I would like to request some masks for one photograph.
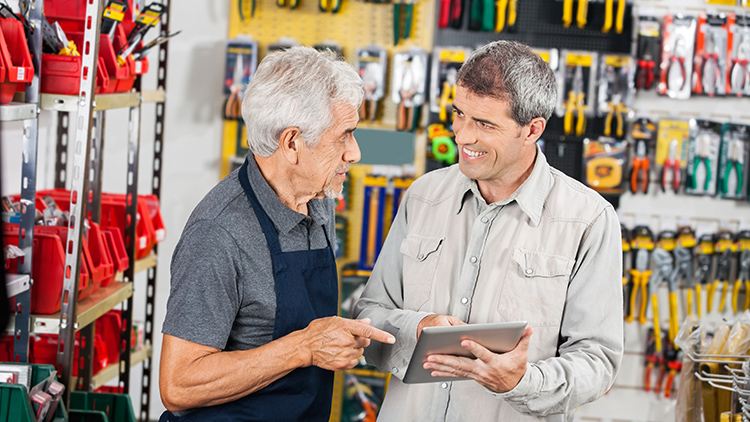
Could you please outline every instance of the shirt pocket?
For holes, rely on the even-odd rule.
[[[575,261],[563,256],[519,248],[515,248],[500,295],[498,307],[498,312],[508,321],[526,321],[532,326],[542,327],[549,326],[559,326],[566,301],[569,278]]]
[[[429,299],[433,280],[442,248],[440,247],[445,238],[424,236],[413,234],[408,234],[401,244],[400,251],[403,255],[403,287],[404,309],[419,310]]]

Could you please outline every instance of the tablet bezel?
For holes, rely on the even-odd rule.
[[[459,325],[447,326],[427,327],[423,329],[413,353],[403,380],[406,384],[465,380],[469,378],[437,377],[431,377],[431,371],[423,369],[423,364],[430,354],[444,354],[471,357],[474,356],[460,345],[461,341],[468,338],[496,353],[508,352],[516,347],[527,325],[527,321]]]

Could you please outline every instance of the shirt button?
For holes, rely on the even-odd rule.
[[[398,369],[397,367],[393,367],[392,369],[392,373],[394,373],[394,374],[398,373]]]
[[[475,257],[471,257],[470,260],[471,263],[475,263],[477,262],[477,258]]]
[[[444,382],[444,383],[441,384],[441,386],[443,389],[447,389],[448,388],[448,384]]]
[[[527,268],[525,271],[525,273],[529,275],[533,274],[533,270],[531,268]]]
[[[416,257],[420,260],[422,260],[424,258],[424,254],[420,254]]]
[[[461,300],[462,305],[463,304],[467,304],[469,301],[469,299],[465,297],[464,296]]]
[[[482,223],[487,223],[489,221],[487,217],[483,217],[481,220]]]

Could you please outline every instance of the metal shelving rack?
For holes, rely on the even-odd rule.
[[[156,288],[157,249],[148,257],[135,261],[141,104],[156,103],[156,117],[152,182],[152,193],[159,197],[161,192],[161,163],[163,151],[164,121],[168,43],[161,44],[159,48],[156,91],[142,91],[139,76],[132,92],[94,96],[99,37],[104,0],[86,2],[86,21],[91,23],[85,28],[79,96],[44,94],[39,93],[42,43],[41,30],[34,31],[33,39],[29,42],[34,62],[35,75],[25,94],[25,103],[13,103],[0,107],[0,121],[24,120],[21,204],[19,246],[26,254],[23,263],[19,263],[17,275],[8,275],[5,286],[16,299],[17,304],[12,324],[14,331],[14,361],[28,362],[29,333],[59,333],[57,364],[60,379],[66,386],[66,402],[72,389],[90,391],[117,377],[123,392],[129,393],[130,366],[143,362],[140,420],[147,421],[149,416],[152,344],[153,340],[154,295]],[[61,311],[52,315],[30,315],[30,281],[35,210],[38,116],[42,109],[58,111],[57,148],[55,168],[55,188],[65,188],[67,179],[68,137],[69,125],[73,122],[74,132],[72,157],[70,219],[68,230]],[[100,222],[101,198],[102,149],[104,144],[105,110],[129,109],[126,206],[128,214],[125,241],[131,265],[128,270],[107,287],[101,288],[84,301],[78,302],[78,290],[83,222],[87,218]],[[96,318],[122,304],[121,359],[92,377],[93,338]],[[147,271],[144,348],[131,354],[133,292],[135,273]],[[36,0],[27,18],[34,28],[41,28],[44,0]],[[73,346],[78,330],[84,345],[79,362],[73,362]],[[162,0],[167,9],[161,20],[161,33],[168,33],[170,4]],[[79,364],[79,377],[72,377],[73,364]]]

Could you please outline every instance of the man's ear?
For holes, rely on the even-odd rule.
[[[283,155],[290,164],[298,164],[300,154],[305,146],[304,142],[300,135],[301,133],[298,127],[290,127],[281,132],[279,139],[279,149]]]
[[[541,137],[546,127],[546,118],[538,117],[533,119],[526,127],[524,141],[524,145],[531,145],[535,144],[537,140]]]

